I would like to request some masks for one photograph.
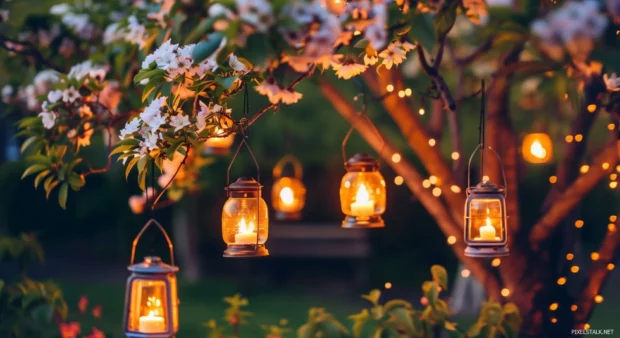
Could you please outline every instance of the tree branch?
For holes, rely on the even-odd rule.
[[[573,182],[554,202],[546,213],[533,227],[529,237],[531,244],[535,249],[539,247],[540,243],[550,236],[557,228],[566,215],[568,215],[595,186],[602,179],[607,175],[609,171],[615,167],[618,162],[619,152],[617,147],[620,147],[620,141],[613,141],[603,148],[601,152],[596,156],[587,173],[582,175]],[[606,169],[601,168],[603,163],[608,163],[610,168]]]
[[[369,119],[358,119],[357,109],[331,84],[327,82],[321,82],[320,89],[323,94],[332,104],[340,114],[354,126],[370,146],[402,177],[409,188],[437,223],[446,236],[453,236],[457,239],[452,248],[458,258],[466,264],[479,281],[483,282],[488,296],[499,299],[500,286],[499,282],[488,269],[483,260],[468,257],[464,255],[465,244],[464,246],[462,227],[450,215],[450,211],[442,204],[440,199],[435,197],[426,189],[422,185],[423,178],[411,164],[404,158],[396,164],[391,159],[392,154],[399,151],[382,135],[378,135],[375,127]]]
[[[0,45],[5,49],[11,52],[14,52],[23,55],[32,57],[34,60],[34,62],[62,73],[64,70],[54,64],[42,55],[40,51],[31,42],[27,41],[20,41],[12,39],[0,34]]]
[[[448,87],[445,81],[436,68],[432,67],[428,62],[424,54],[423,47],[419,44],[417,44],[417,48],[418,58],[424,72],[431,78],[437,89],[441,94],[441,96],[449,110],[453,110],[456,108],[456,104]]]
[[[490,50],[493,44],[493,40],[495,39],[495,35],[490,35],[477,49],[468,56],[457,60],[455,62],[458,67],[464,67],[468,66],[472,63],[478,59],[485,53]]]

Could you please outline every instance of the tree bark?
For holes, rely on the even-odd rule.
[[[195,225],[196,223],[193,218],[198,214],[197,209],[200,195],[187,195],[184,200],[174,208],[173,215],[173,232],[175,241],[179,244],[175,246],[175,250],[179,258],[181,270],[180,271],[186,281],[192,283],[199,280],[201,273],[201,266],[197,240]]]

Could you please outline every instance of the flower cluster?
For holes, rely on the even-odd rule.
[[[89,14],[81,13],[73,7],[65,3],[55,5],[50,8],[50,13],[61,17],[61,22],[65,25],[81,38],[85,40],[92,40],[101,33],[94,23],[90,22],[90,18]]]
[[[149,36],[145,26],[139,23],[138,19],[133,14],[127,18],[127,25],[123,26],[118,22],[110,24],[105,30],[103,34],[103,44],[108,45],[120,41],[125,41],[139,46],[140,50],[144,48]]]
[[[562,60],[564,56],[564,47],[576,63],[582,63],[586,61],[591,52],[594,47],[594,40],[601,36],[607,24],[607,18],[599,10],[599,5],[598,1],[588,0],[581,2],[572,1],[566,3],[561,7],[551,12],[544,18],[534,21],[531,28],[533,33],[539,37],[542,41],[540,48],[546,52],[550,57],[556,60]]]
[[[241,31],[231,43],[241,46],[245,45],[248,37],[256,32],[261,33],[266,33],[275,22],[272,5],[266,0],[235,0],[235,8],[236,12],[220,4],[215,4],[209,7],[209,16],[217,19],[214,25],[215,30],[226,30],[229,26],[231,22],[238,20],[241,22]]]

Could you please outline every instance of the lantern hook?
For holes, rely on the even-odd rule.
[[[487,148],[493,152],[496,156],[499,162],[502,176],[504,184],[503,189],[504,187],[504,195],[507,195],[507,183],[504,168],[501,159],[499,155],[492,147],[488,146],[485,147]],[[468,189],[471,185],[471,180],[470,182],[471,174],[471,163],[477,151],[481,149],[482,145],[480,144],[479,144],[474,151],[470,157],[468,164],[468,168],[467,177],[468,185],[467,183]],[[480,175],[483,175],[482,171]],[[481,153],[482,155],[482,150]]]
[[[130,265],[134,265],[135,254],[137,245],[141,237],[150,225],[155,224],[163,234],[167,242],[170,251],[170,255],[171,265],[175,266],[174,262],[174,258],[173,245],[171,240],[169,236],[165,230],[161,225],[161,224],[154,219],[150,219],[144,226],[138,234],[133,240],[131,258]]]
[[[298,159],[294,155],[287,154],[282,158],[278,161],[273,170],[273,176],[276,178],[282,177],[282,173],[286,164],[291,164],[294,170],[294,175],[296,179],[301,179],[303,175],[303,169]]]

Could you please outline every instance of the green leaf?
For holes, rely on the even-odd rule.
[[[438,290],[438,284],[435,282],[427,281],[423,283],[422,288],[423,292],[425,296],[428,300],[430,305],[434,305],[438,298],[439,291]]]
[[[111,156],[115,154],[122,153],[129,150],[133,149],[136,146],[130,145],[120,145],[122,146],[117,146],[115,149],[110,152],[109,156]]]
[[[64,182],[61,186],[59,192],[59,203],[62,209],[66,209],[66,203],[68,195],[68,190],[69,184],[68,182]]]
[[[137,164],[140,159],[140,157],[134,157],[134,158],[130,160],[126,167],[125,173],[126,179],[127,181],[128,177],[128,176],[132,168]]]
[[[447,4],[446,3],[447,8],[443,8],[435,17],[433,21],[433,25],[436,32],[437,36],[445,36],[452,28],[456,20],[457,12],[458,5],[460,1],[453,1]]]
[[[149,79],[155,77],[164,76],[166,70],[160,69],[149,70],[141,69],[138,74],[134,77],[134,84],[139,84],[139,82],[145,79]]]
[[[248,37],[245,47],[236,50],[235,53],[238,57],[241,57],[246,59],[252,64],[261,68],[265,67],[271,57],[275,55],[270,43],[269,39],[266,35],[262,34],[253,34]]]
[[[65,145],[56,145],[54,151],[54,156],[56,160],[57,161],[63,160],[62,159],[66,153],[68,147]]]
[[[85,184],[85,179],[83,175],[73,172],[69,174],[69,179],[68,181],[73,191],[79,191]]]
[[[31,166],[26,169],[21,177],[21,179],[23,179],[28,176],[42,171],[48,168],[49,168],[49,166],[41,164],[36,164]]]
[[[433,277],[433,280],[437,282],[442,288],[447,290],[448,286],[448,279],[447,272],[445,268],[439,265],[433,265],[431,268],[431,273]]]
[[[456,331],[456,323],[451,322],[449,321],[445,321],[444,324],[444,328],[447,330],[452,331]]]
[[[384,331],[384,328],[380,326],[374,329],[372,336],[374,338],[381,338]]]
[[[37,188],[41,180],[47,176],[49,173],[50,175],[50,170],[45,170],[41,172],[35,177],[34,184],[35,189]]]
[[[240,76],[230,76],[232,77],[220,78],[216,78],[216,82],[220,84],[227,90],[229,90],[235,82],[239,77]]]
[[[398,326],[405,328],[406,332],[407,332],[408,336],[414,336],[416,329],[412,320],[410,310],[403,308],[397,308],[390,312],[390,315]]]
[[[221,43],[223,38],[223,34],[219,32],[216,32],[209,35],[207,40],[199,43],[196,45],[193,51],[192,57],[194,61],[194,64],[200,63],[205,59],[211,56],[219,47]]]
[[[141,190],[146,191],[146,182],[147,170],[143,170],[139,172],[138,179],[138,183]]]
[[[46,190],[46,199],[49,199],[49,196],[51,192],[60,182],[61,181],[55,180],[51,182],[45,190]],[[51,176],[50,178],[52,178]]]
[[[22,144],[22,145],[20,149],[21,154],[22,153],[31,145],[36,141],[37,141],[39,137],[37,136],[33,136],[29,138]]]
[[[213,16],[215,17],[210,17],[202,20],[187,36],[185,40],[185,44],[189,44],[196,43],[201,37],[205,35],[208,30],[212,27],[214,23],[223,16]]]
[[[42,164],[51,165],[51,162],[49,158],[43,155],[39,154],[35,155],[32,155],[25,158],[30,162],[33,162],[37,164]]]
[[[485,324],[480,322],[478,322],[472,326],[467,332],[467,336],[470,337],[475,337],[479,335],[481,331],[485,326]]]
[[[352,329],[354,336],[354,337],[359,338],[361,334],[366,323],[370,320],[370,316],[368,311],[367,309],[363,309],[360,313],[353,315],[349,316],[349,319],[353,320],[353,325]]]
[[[173,83],[171,82],[167,82],[161,85],[161,95],[170,98],[171,96]]]
[[[436,37],[435,30],[433,26],[433,15],[429,13],[415,15],[412,19],[412,27],[409,33],[409,37],[413,40],[418,41],[427,51],[432,53],[435,47]]]
[[[381,291],[377,289],[373,289],[366,295],[362,295],[362,298],[367,300],[371,302],[374,306],[378,305],[378,302],[381,295]]]
[[[364,49],[369,45],[369,41],[365,39],[362,39],[355,43],[356,44],[352,47],[359,49]]]
[[[399,307],[403,307],[407,309],[409,309],[413,308],[412,304],[410,302],[400,299],[395,299],[387,301],[384,305],[384,308],[386,312],[388,312],[394,308]]]
[[[127,145],[138,146],[140,142],[138,139],[129,138],[125,138],[127,139],[121,140],[115,144],[116,146]]]

